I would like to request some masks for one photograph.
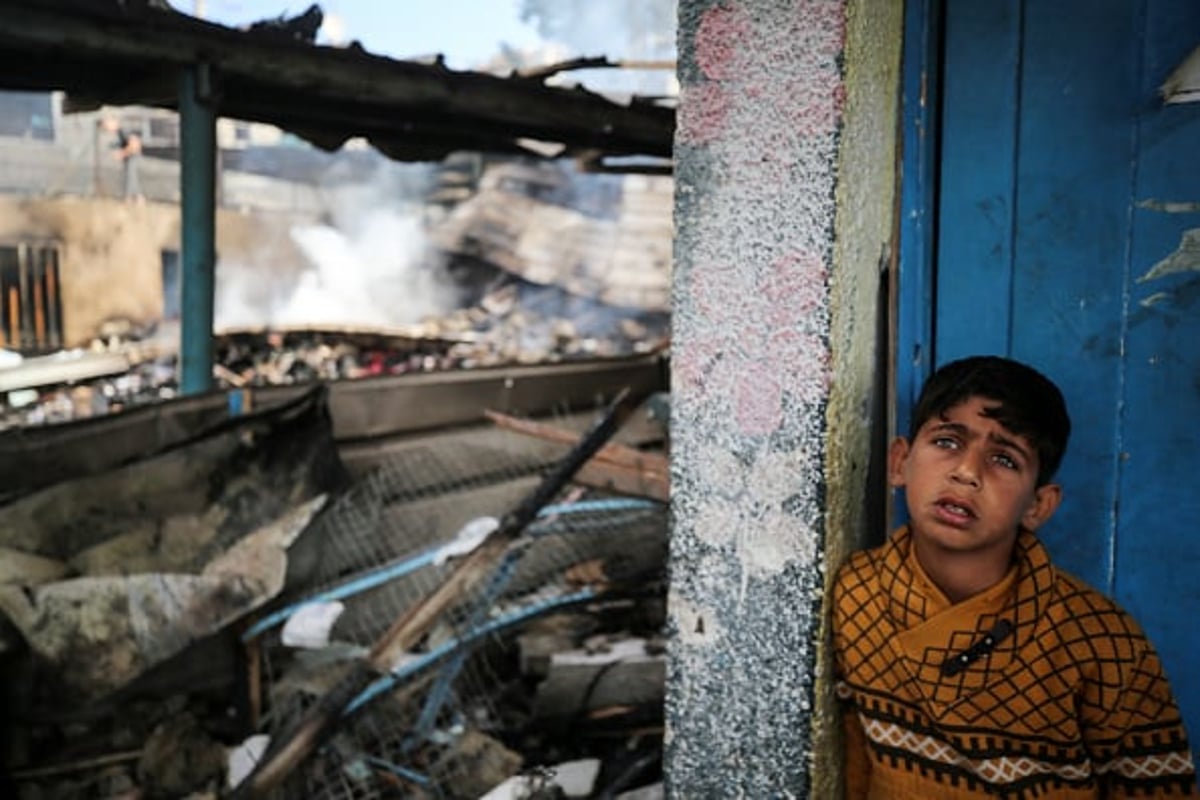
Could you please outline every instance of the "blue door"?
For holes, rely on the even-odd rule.
[[[1190,0],[912,0],[906,37],[905,227],[902,237],[898,402],[905,414],[929,368],[975,352],[1010,355],[1042,369],[1065,389],[1075,428],[1063,469],[1064,505],[1042,536],[1058,564],[1113,596],[1139,620],[1159,650],[1181,702],[1194,747],[1200,742],[1200,104],[1164,105],[1157,88],[1200,43],[1200,2]]]

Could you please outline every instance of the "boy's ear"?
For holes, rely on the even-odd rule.
[[[904,466],[911,446],[906,438],[898,436],[893,439],[889,446],[888,459],[888,477],[889,485],[893,487],[901,487],[905,486]]]
[[[1061,502],[1062,494],[1062,486],[1055,484],[1046,484],[1036,489],[1034,498],[1022,518],[1021,525],[1031,532],[1035,531],[1053,515]]]

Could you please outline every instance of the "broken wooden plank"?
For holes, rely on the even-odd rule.
[[[643,452],[619,443],[609,443],[582,467],[575,480],[586,485],[667,501],[669,497],[669,461],[661,454]],[[486,409],[485,416],[498,426],[527,435],[565,444],[576,444],[579,440],[579,434],[549,424],[521,419]]]
[[[669,502],[669,492],[668,477],[666,472],[649,471],[612,464],[601,460],[594,460],[583,466],[576,476],[575,481],[586,486],[613,491],[620,494],[643,497],[663,502]]]

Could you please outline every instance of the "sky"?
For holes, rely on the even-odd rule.
[[[318,0],[328,22],[332,16],[341,22],[345,42],[357,38],[369,52],[404,59],[442,53],[452,69],[468,69],[479,65],[500,51],[501,44],[523,49],[544,46],[535,27],[519,19],[519,0]],[[204,16],[209,21],[235,26],[266,18],[297,15],[307,9],[311,0],[198,0]],[[195,13],[197,0],[173,0],[173,6],[184,13]]]
[[[503,50],[519,53],[524,67],[542,66],[580,56],[659,61],[674,59],[675,0],[316,0],[325,14],[325,24],[318,36],[318,44],[345,44],[356,39],[370,52],[399,59],[426,58],[441,53],[451,70],[482,69]],[[260,20],[302,14],[314,0],[170,0],[178,11],[200,15],[213,22],[236,27]],[[672,94],[673,70],[581,70],[559,76],[562,83],[579,82],[595,90],[623,91],[649,95]],[[537,13],[536,21],[521,20],[522,7]],[[501,75],[511,70],[513,62],[505,60]]]

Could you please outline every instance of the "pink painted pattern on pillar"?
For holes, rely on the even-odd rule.
[[[837,133],[845,107],[845,90],[840,61],[846,40],[844,0],[796,0],[789,6],[769,10],[744,2],[717,2],[701,12],[691,41],[697,79],[681,88],[677,141],[706,151],[709,185],[704,186],[703,212],[693,222],[694,259],[682,269],[683,306],[677,316],[674,356],[685,403],[696,402],[696,412],[749,436],[769,435],[780,428],[789,414],[808,413],[794,406],[821,403],[829,388],[829,275]]]
[[[810,321],[821,316],[821,305],[825,302],[827,271],[819,258],[810,253],[796,253],[777,260],[770,269],[746,283],[746,273],[725,265],[708,265],[694,271],[691,296],[695,309],[707,324],[699,327],[695,338],[685,339],[678,350],[676,370],[684,388],[694,389],[699,397],[707,395],[730,398],[734,415],[743,434],[764,435],[777,430],[782,420],[784,391],[789,392],[803,403],[817,402],[828,387],[828,350],[821,335],[803,330]]]
[[[732,369],[735,417],[739,427],[744,434],[753,435],[769,434],[779,428],[783,405],[783,387],[771,361],[765,358],[758,363],[748,362],[736,365]]]
[[[672,318],[672,444],[671,616],[674,666],[668,684],[667,768],[678,797],[806,797],[812,741],[805,718],[811,711],[820,615],[812,606],[822,589],[828,423],[826,409],[831,387],[831,298],[840,129],[844,112],[845,0],[679,0],[681,94],[675,153],[676,250]]]
[[[704,83],[698,85],[682,87],[680,91],[680,103],[677,115],[677,134],[681,141],[696,145],[708,144],[724,132],[724,128],[730,105],[730,99],[719,83]]]
[[[695,37],[696,62],[708,80],[681,88],[678,116],[678,129],[681,140],[693,144],[704,144],[711,141],[723,132],[731,100],[720,82],[731,75],[735,75],[742,69],[740,61],[750,45],[751,28],[741,6],[715,6],[704,13]]]
[[[721,80],[736,74],[740,67],[735,64],[736,60],[745,54],[752,44],[750,40],[750,26],[741,6],[717,6],[707,10],[703,15],[695,36],[695,56],[697,64],[709,80]]]

